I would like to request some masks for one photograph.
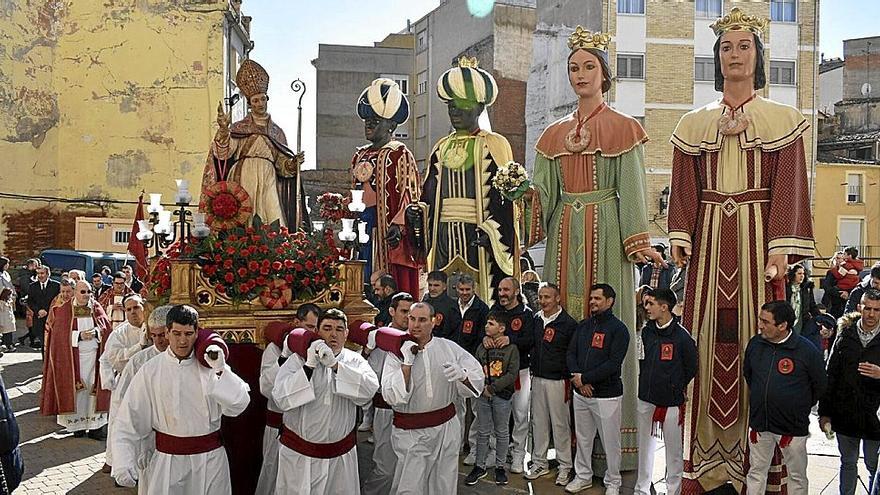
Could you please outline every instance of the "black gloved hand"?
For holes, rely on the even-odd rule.
[[[400,226],[396,224],[392,224],[387,233],[387,241],[388,245],[392,248],[396,248],[400,243],[402,236]]]

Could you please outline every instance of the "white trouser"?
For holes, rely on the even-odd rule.
[[[360,490],[358,479],[358,463],[356,447],[338,457],[328,459],[308,457],[293,450],[282,444],[279,446],[278,465],[278,471],[276,483],[276,494],[285,494],[335,495],[340,494],[360,495]]]
[[[533,376],[531,386],[531,418],[533,431],[532,460],[534,469],[540,466],[548,467],[547,454],[552,427],[553,440],[560,469],[568,469],[572,468],[571,451],[571,433],[569,409],[570,405],[565,399],[566,380],[552,380]]]
[[[635,495],[650,495],[655,455],[657,447],[657,438],[652,435],[653,417],[656,408],[654,404],[638,400],[637,404],[638,446],[638,476],[634,491]],[[683,444],[682,431],[679,421],[681,412],[679,407],[668,407],[665,419],[662,425],[662,433],[665,449],[667,495],[680,495],[683,466]]]
[[[374,413],[376,408],[373,405],[371,401],[370,403],[362,407],[363,412],[363,416],[361,424],[364,425],[372,425],[373,423]]]
[[[461,426],[456,416],[443,424],[435,427],[408,430],[397,428],[392,429],[391,441],[397,460],[391,493],[398,495],[447,495],[457,493],[458,479],[458,456],[461,446]]]
[[[620,437],[622,397],[610,398],[587,398],[575,392],[573,401],[576,433],[577,439],[577,452],[575,460],[575,470],[578,478],[585,480],[591,480],[593,476],[591,461],[594,442],[597,432],[604,447],[607,461],[607,468],[604,478],[604,487],[615,487],[619,489],[622,481],[620,473],[621,451],[621,441]]]
[[[270,495],[275,493],[276,480],[278,471],[278,458],[280,430],[267,425],[264,430],[262,449],[263,453],[263,464],[262,464],[255,493],[257,495]]]
[[[373,435],[374,439],[373,458],[374,466],[362,487],[362,494],[367,495],[378,495],[390,493],[397,459],[391,443],[393,413],[391,409],[374,408],[373,419]]]
[[[764,495],[766,489],[767,475],[775,449],[782,436],[768,432],[760,432],[757,443],[749,443],[749,461],[750,467],[746,481],[747,495],[758,494]],[[795,495],[809,494],[806,470],[807,466],[807,451],[806,446],[807,436],[794,437],[786,447],[781,449],[784,462],[788,471],[788,493]]]
[[[515,391],[512,397],[512,403],[513,429],[510,440],[510,451],[515,461],[522,462],[527,446],[529,423],[529,416],[531,389],[531,380],[529,367],[519,370],[519,375],[520,389]]]

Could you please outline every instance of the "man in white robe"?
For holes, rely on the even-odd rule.
[[[132,380],[143,365],[152,358],[165,352],[169,344],[167,337],[166,326],[167,315],[172,306],[166,305],[156,308],[151,312],[147,323],[149,330],[149,335],[152,345],[134,354],[125,366],[124,370],[117,379],[113,393],[119,397],[118,402],[121,403]],[[147,493],[147,481],[144,474],[149,461],[155,449],[155,435],[151,432],[148,436],[138,447],[138,483],[140,492]]]
[[[290,354],[289,350],[281,348],[273,342],[268,342],[261,357],[261,371],[259,383],[261,393],[267,400],[267,412],[266,425],[263,437],[263,461],[255,493],[257,495],[269,495],[274,494],[278,468],[278,454],[283,412],[273,398],[272,393],[280,365]],[[305,304],[300,306],[289,328],[303,328],[316,333],[318,317],[321,311],[319,307],[313,304]]]
[[[170,345],[165,352],[146,362],[135,376],[127,390],[117,417],[113,441],[114,454],[113,477],[121,486],[134,487],[139,475],[137,465],[140,444],[154,431],[156,450],[144,474],[147,481],[147,490],[140,492],[152,495],[231,494],[231,481],[227,455],[220,441],[221,417],[241,415],[249,403],[249,386],[226,365],[224,352],[216,345],[208,346],[205,358],[211,367],[202,366],[195,355],[194,346],[197,338],[198,314],[191,306],[177,305],[168,312],[167,323]],[[214,351],[217,358],[210,357]]]
[[[390,493],[392,486],[397,458],[391,443],[393,411],[379,391],[373,398],[374,413],[373,420],[373,468],[362,486],[363,495],[381,495]],[[415,299],[410,294],[402,292],[392,296],[389,312],[392,319],[390,327],[403,331],[407,331],[409,310]],[[371,367],[375,371],[381,383],[382,371],[387,352],[376,348],[376,329],[369,333],[368,341],[363,353]]]
[[[410,306],[408,330],[417,342],[405,342],[401,349],[403,360],[390,353],[386,356],[382,380],[382,395],[394,410],[392,445],[397,458],[392,493],[420,495],[448,495],[457,493],[458,469],[458,456],[461,445],[461,425],[457,417],[454,402],[465,397],[475,398],[481,394],[484,386],[484,375],[482,367],[474,357],[455,343],[432,335],[434,324],[434,309],[427,303],[419,302]]]
[[[273,398],[284,412],[279,452],[276,494],[307,494],[314,495],[359,494],[358,469],[356,446],[356,420],[357,408],[369,402],[379,387],[378,378],[364,358],[356,352],[343,348],[349,332],[345,313],[335,309],[329,309],[320,316],[317,333],[322,340],[315,340],[308,349],[306,360],[297,354],[292,354],[279,369],[273,389]]]
[[[106,461],[103,471],[109,474],[112,463],[112,440],[115,415],[121,403],[121,395],[115,391],[117,380],[131,357],[150,345],[146,330],[144,304],[142,297],[136,293],[124,296],[122,303],[126,319],[115,327],[105,343],[103,352],[99,358],[102,386],[106,390],[111,391],[111,397],[107,435]]]

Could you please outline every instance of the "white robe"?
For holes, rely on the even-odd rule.
[[[127,321],[116,326],[105,342],[104,350],[99,359],[102,388],[111,392],[107,437],[106,463],[112,466],[112,440],[115,416],[121,402],[121,395],[116,392],[116,382],[131,357],[142,350],[141,345],[146,328],[145,323],[138,327],[133,326]]]
[[[81,317],[82,321],[90,321],[89,327],[82,330],[72,330],[70,334],[71,346],[78,348],[80,379],[84,388],[75,392],[75,405],[76,409],[74,413],[57,415],[56,422],[61,426],[72,432],[88,430],[98,430],[108,423],[108,412],[97,412],[97,396],[90,394],[95,382],[96,373],[95,369],[98,358],[98,352],[101,336],[100,330],[96,332],[95,338],[88,340],[80,340],[79,336],[80,332],[95,329],[92,317]]]
[[[214,371],[201,365],[192,355],[188,359],[178,360],[170,349],[146,362],[135,376],[126,392],[117,416],[113,446],[115,457],[113,468],[114,478],[124,470],[136,470],[140,446],[154,430],[178,437],[190,437],[207,435],[220,429],[222,416],[239,416],[249,404],[249,386],[227,366],[219,378]],[[149,462],[146,472],[147,490],[138,492],[152,495],[231,494],[231,483],[226,448],[220,447],[209,452],[191,455],[172,455],[156,451]]]
[[[162,353],[155,346],[151,346],[138,352],[131,357],[116,381],[116,386],[112,393],[119,398],[120,405],[132,380],[143,365],[152,358]],[[155,449],[155,434],[151,431],[147,438],[137,446],[137,464],[139,475],[139,489],[144,493],[148,493],[147,486],[148,482],[144,473]],[[109,451],[111,443],[108,440],[107,445]]]
[[[365,359],[354,351],[343,349],[337,356],[338,366],[336,371],[318,364],[309,380],[303,368],[304,359],[294,353],[280,368],[273,389],[273,397],[284,413],[284,426],[306,440],[315,443],[330,443],[340,441],[354,429],[358,407],[368,403],[379,388],[378,378]],[[334,495],[338,494],[359,495],[358,468],[356,447],[339,457],[328,459],[313,458],[301,454],[281,444],[279,448],[279,461],[276,493],[287,494]]]
[[[391,492],[397,459],[391,444],[391,438],[393,415],[393,411],[389,409],[374,408],[373,417],[373,435],[374,439],[372,455],[374,466],[362,486],[363,495],[383,495]],[[376,348],[370,354],[367,359],[371,367],[376,373],[381,383],[386,351]]]
[[[386,355],[382,381],[382,395],[396,412],[411,413],[423,413],[441,409],[462,398],[477,397],[483,392],[484,375],[481,365],[472,355],[453,342],[435,336],[417,355],[410,376],[410,387],[406,385],[401,367],[403,362],[393,354]],[[392,445],[397,458],[392,493],[420,495],[447,495],[457,493],[458,477],[458,456],[461,446],[461,426],[457,417],[453,416],[450,420],[439,426],[420,429],[407,429],[392,428]],[[454,363],[464,369],[473,391],[462,382],[449,383],[443,372],[444,363]]]
[[[255,495],[269,495],[275,493],[275,487],[278,468],[279,430],[267,425],[264,430],[262,450],[263,460]],[[267,398],[267,409],[278,413],[282,412],[272,396],[275,381],[279,368],[278,360],[281,355],[281,351],[276,344],[269,342],[262,355],[259,385],[261,394]]]

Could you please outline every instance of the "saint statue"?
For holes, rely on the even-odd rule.
[[[776,299],[774,285],[780,284],[788,264],[815,255],[803,139],[808,124],[797,109],[762,98],[755,92],[766,85],[762,34],[769,21],[757,16],[746,15],[737,8],[711,25],[717,39],[714,48],[716,90],[723,92],[723,98],[684,115],[673,133],[673,170],[668,223],[673,259],[680,265],[688,265],[682,326],[690,330],[698,345],[699,364],[697,378],[692,382],[684,422],[684,470],[683,493],[702,493],[732,482],[739,492],[744,480],[743,466],[748,430],[747,390],[742,381],[742,359],[750,338],[757,334],[758,311],[763,303]],[[769,472],[767,491],[781,491],[784,471],[777,461]]]
[[[511,276],[519,279],[519,233],[514,214],[514,204],[491,185],[498,168],[514,160],[508,140],[499,134],[479,128],[478,120],[485,107],[493,105],[498,93],[497,83],[489,72],[478,67],[477,59],[462,57],[457,66],[446,71],[438,81],[437,89],[439,97],[446,102],[453,132],[436,143],[431,153],[422,190],[422,201],[428,205],[429,248],[427,270],[471,275],[477,283],[476,294],[486,302],[494,300],[493,291],[504,278]]]
[[[419,294],[419,267],[405,229],[405,209],[419,198],[421,189],[417,165],[412,154],[404,144],[391,138],[398,125],[405,123],[409,116],[409,102],[397,84],[392,79],[378,78],[360,94],[357,104],[357,114],[364,122],[365,137],[371,144],[358,148],[352,159],[351,170],[355,187],[363,189],[366,208],[361,217],[370,233],[370,240],[362,249],[362,258],[367,261],[365,279],[369,279],[371,273],[381,271],[389,274],[396,280],[399,290],[415,296]]]
[[[569,39],[568,78],[578,101],[576,112],[551,124],[542,134],[536,145],[537,154],[534,167],[533,222],[532,243],[546,237],[544,279],[559,286],[563,306],[576,321],[589,317],[589,296],[591,286],[598,283],[610,284],[619,296],[611,310],[630,330],[630,343],[623,369],[624,393],[621,428],[621,470],[631,470],[637,467],[636,402],[638,365],[635,350],[635,298],[633,262],[663,262],[659,254],[651,247],[647,219],[643,145],[647,140],[646,133],[638,121],[607,106],[602,95],[610,89],[612,81],[607,50],[611,35],[604,33],[592,33],[579,25]],[[604,462],[604,456],[599,455],[593,461]]]
[[[202,191],[220,181],[230,181],[239,184],[248,194],[253,207],[253,215],[259,215],[265,224],[279,220],[281,224],[292,229],[301,228],[309,231],[311,227],[305,205],[305,200],[299,174],[305,154],[293,152],[287,145],[286,137],[282,129],[273,122],[267,110],[269,77],[264,68],[248,58],[241,65],[236,75],[236,83],[240,91],[247,98],[249,113],[245,118],[231,125],[231,114],[224,112],[222,102],[218,107],[217,123],[219,127],[212,142],[203,178]],[[282,203],[281,197],[289,199],[289,204]],[[297,194],[288,194],[291,187]]]

